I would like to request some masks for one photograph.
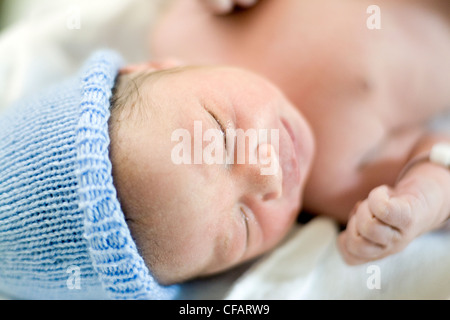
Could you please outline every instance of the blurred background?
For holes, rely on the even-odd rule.
[[[4,8],[4,4],[5,0],[0,0],[0,28],[1,30],[4,26],[4,13],[5,9]]]
[[[37,2],[41,3],[41,0],[34,1],[32,0],[0,0],[0,30],[2,30],[6,27],[12,24],[21,18],[25,14],[27,14],[27,10],[29,10],[33,7],[35,7]]]
[[[0,0],[0,112],[24,95],[30,95],[76,72],[84,61],[96,50],[107,48],[119,51],[129,64],[148,60],[150,52],[148,39],[153,25],[161,8],[159,4],[166,3],[170,0],[29,0]]]
[[[27,2],[31,2],[28,0],[17,0],[13,1],[9,0],[0,0],[0,30],[4,29],[7,26],[12,24],[17,20],[18,20],[20,15],[19,11],[22,12],[22,10],[26,8],[27,4]],[[15,2],[15,6],[11,6],[13,2]],[[21,8],[20,10],[18,9]]]
[[[14,23],[22,19],[33,18],[40,15],[45,13],[49,9],[54,9],[60,6],[67,6],[71,3],[76,2],[73,0],[61,0],[57,1],[53,0],[0,0],[0,31],[4,29]]]

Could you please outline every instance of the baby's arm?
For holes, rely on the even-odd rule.
[[[209,9],[214,13],[217,14],[227,14],[229,13],[233,10],[235,6],[243,7],[244,8],[248,8],[256,4],[259,0],[198,0],[201,2]]]
[[[414,165],[404,174],[393,188],[386,186],[381,186],[372,190],[367,199],[357,204],[349,220],[346,230],[341,233],[338,240],[338,244],[344,259],[349,264],[355,265],[379,259],[398,252],[405,248],[413,239],[428,231],[441,227],[448,220],[450,213],[450,170],[444,166],[427,161],[421,161]],[[437,142],[450,142],[450,137],[434,136],[427,136],[418,143],[412,153],[411,160],[428,153]]]

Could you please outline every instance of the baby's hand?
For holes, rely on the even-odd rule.
[[[227,14],[231,12],[234,8],[235,6],[239,6],[245,8],[247,8],[252,6],[256,4],[259,0],[198,0],[201,2],[210,10],[214,13],[217,14]]]
[[[413,239],[432,228],[432,224],[437,222],[436,218],[442,206],[441,200],[433,195],[433,185],[428,193],[424,186],[419,186],[412,183],[399,188],[390,188],[385,185],[374,189],[366,200],[357,204],[349,220],[346,230],[341,233],[338,239],[338,245],[345,261],[351,265],[356,265],[379,259],[398,252],[405,248]]]

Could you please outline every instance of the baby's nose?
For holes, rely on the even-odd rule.
[[[260,144],[257,149],[258,153],[258,170],[256,170],[251,175],[252,191],[259,195],[263,201],[275,200],[281,197],[282,193],[282,185],[283,175],[276,149],[270,144]]]

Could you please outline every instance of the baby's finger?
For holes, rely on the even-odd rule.
[[[349,220],[357,213],[358,209],[362,202],[363,201],[358,201],[354,206],[348,217],[348,221]]]
[[[342,243],[345,249],[347,254],[355,261],[359,261],[361,263],[377,259],[384,254],[385,248],[377,244],[366,239],[360,235],[356,227],[356,214],[349,222],[345,231],[345,242]]]
[[[368,201],[364,201],[358,208],[358,212],[355,216],[355,224],[358,234],[367,240],[385,248],[386,249],[390,244],[394,243],[399,239],[400,235],[398,231],[382,222],[377,218],[373,214],[369,208]]]
[[[376,188],[369,194],[368,201],[370,210],[380,221],[401,231],[408,227],[412,219],[412,212],[409,199],[398,197],[392,197],[393,192],[388,186],[382,186],[377,188]]]
[[[368,262],[365,260],[355,256],[348,251],[347,248],[347,244],[348,240],[347,238],[348,234],[345,230],[338,236],[337,245],[342,257],[346,264],[354,266],[354,265],[358,265]]]

